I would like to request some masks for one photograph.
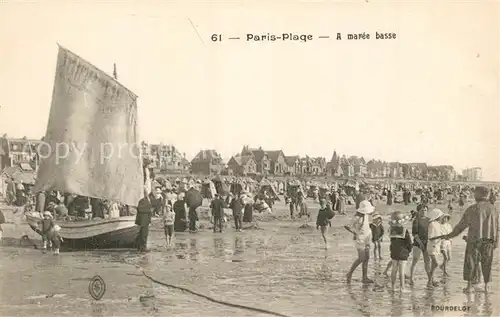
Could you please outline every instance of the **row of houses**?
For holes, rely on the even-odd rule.
[[[173,145],[161,144],[150,144],[142,141],[141,146],[142,155],[149,167],[160,172],[185,174],[189,173],[196,174],[212,175],[223,174],[243,176],[260,175],[293,176],[329,176],[350,178],[351,177],[385,178],[452,181],[459,178],[463,180],[476,180],[481,173],[480,168],[474,168],[474,173],[464,173],[463,177],[458,175],[451,165],[430,166],[425,163],[411,163],[389,162],[378,160],[367,160],[363,157],[339,155],[335,150],[329,162],[324,157],[302,157],[298,155],[286,156],[282,150],[265,150],[261,147],[255,148],[244,146],[240,152],[234,155],[226,163],[216,150],[212,149],[201,150],[191,161]],[[0,170],[10,166],[29,163],[35,170],[37,163],[37,151],[42,140],[23,138],[10,138],[5,135],[0,138]]]
[[[349,178],[353,177],[366,178],[385,178],[450,181],[457,179],[458,175],[453,167],[449,165],[435,166],[430,166],[425,163],[412,163],[386,162],[378,160],[372,160],[366,161],[363,157],[339,155],[335,150],[329,163],[323,157],[314,157],[286,156],[282,150],[265,150],[261,148],[251,148],[245,145],[240,153],[232,156],[226,165],[215,150],[207,150],[216,154],[207,155],[203,154],[206,150],[202,151],[193,159],[191,171],[196,174],[211,174],[213,170],[221,173],[225,171],[229,174],[242,176],[261,175],[292,176],[328,176]],[[218,158],[213,164],[208,162],[212,156]],[[203,166],[200,162],[205,162]]]
[[[257,148],[251,148],[245,145],[240,153],[232,156],[227,163],[228,174],[246,176],[259,174],[260,175],[324,175],[327,163],[324,158],[307,156],[302,158],[297,155],[293,156],[286,156],[282,150],[265,150],[261,147]]]

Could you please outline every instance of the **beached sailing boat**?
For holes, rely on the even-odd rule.
[[[137,96],[111,76],[105,73],[87,61],[63,47],[59,46],[55,79],[49,120],[43,146],[39,149],[41,159],[34,192],[53,190],[112,201],[136,207],[139,199],[143,197],[144,179],[137,128]],[[111,248],[133,248],[139,228],[135,224],[135,216],[68,222],[56,222],[61,228],[59,232],[64,240],[61,248],[81,250]],[[28,217],[31,227],[35,230],[34,219]]]

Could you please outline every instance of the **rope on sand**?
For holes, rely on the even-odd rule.
[[[176,289],[198,296],[215,303],[232,307],[237,308],[243,309],[260,313],[283,317],[289,317],[289,316],[282,314],[263,309],[246,306],[227,302],[221,301],[208,296],[193,291],[186,288],[165,283],[157,280],[148,275],[142,270],[143,275],[147,278],[153,282],[163,286],[172,288]]]

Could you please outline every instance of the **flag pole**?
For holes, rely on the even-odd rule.
[[[113,68],[114,69],[113,72],[113,76],[116,81],[117,79],[117,74],[116,63],[114,63]]]

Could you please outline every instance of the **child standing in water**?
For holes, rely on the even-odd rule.
[[[174,231],[175,213],[172,209],[171,205],[167,203],[166,207],[166,210],[163,216],[164,228],[165,235],[166,237],[167,247],[172,245],[171,244]]]
[[[428,236],[429,240],[427,246],[427,251],[429,255],[431,263],[430,268],[428,274],[428,280],[427,287],[432,288],[439,285],[434,280],[434,274],[435,270],[438,266],[437,258],[441,252],[441,243],[442,239],[434,239],[441,236],[441,219],[444,214],[440,209],[432,209],[428,216],[429,220],[428,231]]]
[[[372,216],[372,223],[370,223],[370,227],[372,234],[372,241],[374,245],[374,257],[375,261],[377,259],[382,260],[381,251],[381,243],[383,239],[384,233],[384,228],[382,224],[382,217],[380,214],[376,213]],[[378,252],[378,256],[377,258],[377,254]]]
[[[369,201],[365,200],[360,202],[360,204],[350,226],[344,226],[344,228],[353,234],[353,238],[358,254],[358,258],[353,263],[347,275],[347,283],[351,282],[352,275],[357,267],[362,263],[362,281],[364,284],[373,283],[373,281],[367,277],[368,269],[368,265],[370,253],[371,237],[371,230],[369,225],[370,221],[369,216],[374,210],[374,208]]]
[[[452,245],[450,239],[443,239],[441,242],[441,253],[443,256],[443,262],[440,267],[443,271],[444,276],[448,276],[447,269],[447,265],[451,258],[451,249]],[[449,214],[444,214],[441,218],[441,234],[443,235],[447,235],[451,233],[452,229],[451,225],[449,221],[451,217]]]
[[[398,272],[399,272],[400,286],[401,291],[405,291],[405,280],[404,275],[406,262],[412,250],[412,242],[409,231],[404,228],[404,217],[402,211],[394,211],[391,215],[391,219],[389,232],[390,238],[390,254],[392,262],[392,267],[391,280],[392,290],[394,291]]]
[[[334,218],[334,213],[332,209],[328,206],[325,199],[320,199],[319,204],[320,202],[320,208],[318,212],[316,224],[316,228],[319,229],[321,228],[321,232],[325,245],[325,249],[328,249],[328,245],[327,241],[326,236],[328,230],[328,226],[332,224],[330,224],[330,219]]]

